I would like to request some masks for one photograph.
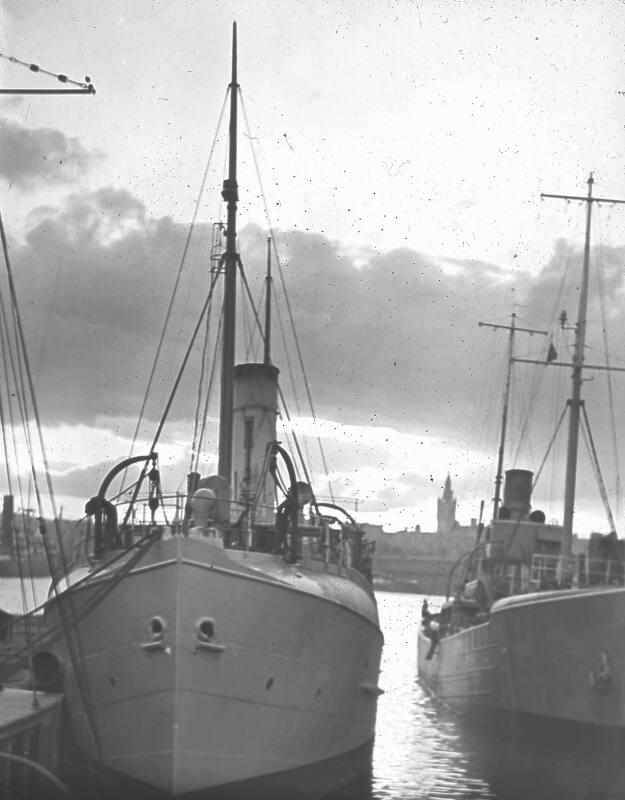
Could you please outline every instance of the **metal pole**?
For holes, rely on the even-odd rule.
[[[542,193],[541,198],[550,198],[582,201],[587,203],[586,225],[582,277],[577,323],[575,330],[575,343],[572,378],[572,394],[568,404],[570,410],[569,421],[569,434],[567,450],[563,528],[562,556],[566,557],[571,555],[572,549],[573,527],[579,434],[580,411],[583,404],[581,397],[581,390],[583,379],[585,340],[586,335],[590,250],[591,215],[592,203],[625,204],[624,200],[592,197],[593,177],[591,173],[587,182],[588,188],[586,197]]]
[[[233,384],[235,349],[236,281],[237,261],[238,257],[236,247],[236,215],[238,198],[237,169],[237,40],[236,23],[233,23],[232,46],[232,73],[230,87],[229,165],[229,174],[223,185],[222,196],[227,205],[227,219],[225,265],[224,309],[220,411],[219,456],[218,473],[230,483],[232,479],[233,400]]]

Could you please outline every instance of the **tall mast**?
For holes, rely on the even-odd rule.
[[[562,556],[570,556],[572,551],[573,519],[574,514],[580,415],[582,403],[581,392],[587,321],[587,311],[589,272],[590,241],[593,177],[591,172],[588,181],[586,227],[582,275],[577,322],[575,330],[575,343],[573,359],[572,384],[572,393],[569,402],[569,426],[566,468],[563,525],[564,533],[562,551]]]
[[[237,172],[237,32],[236,21],[233,25],[232,40],[232,71],[230,87],[229,162],[229,173],[223,184],[222,196],[227,205],[226,250],[224,260],[225,279],[222,360],[218,473],[230,483],[232,476],[233,404],[233,384],[235,349],[236,287],[236,273],[238,264],[236,218],[238,195]]]
[[[270,365],[271,363],[271,294],[272,283],[271,268],[271,237],[267,237],[267,260],[266,283],[265,323],[264,336],[264,365]]]
[[[570,556],[572,551],[573,526],[578,452],[580,414],[583,403],[581,398],[582,378],[584,364],[587,317],[590,250],[591,212],[593,202],[625,203],[625,201],[592,197],[592,188],[594,181],[591,173],[587,182],[588,188],[586,197],[549,194],[541,194],[541,197],[582,201],[587,202],[585,241],[583,257],[583,264],[577,323],[575,329],[575,341],[572,377],[572,395],[568,402],[569,410],[569,425],[565,485],[562,552],[562,556]]]
[[[514,341],[516,317],[516,313],[514,311],[511,316],[511,324],[509,330],[508,343],[507,364],[506,381],[504,393],[500,439],[496,477],[495,480],[495,494],[493,500],[493,519],[496,519],[499,506],[501,502],[501,487],[503,479],[503,465],[509,404],[513,354],[514,352]]]
[[[503,467],[510,393],[512,369],[514,358],[514,340],[516,331],[520,331],[532,334],[546,335],[547,331],[516,327],[516,315],[514,311],[511,316],[511,322],[510,326],[481,322],[477,325],[497,329],[509,330],[506,380],[503,399],[503,406],[497,469],[495,480],[495,494],[493,498],[493,519],[496,519],[501,500],[501,488],[503,480]]]

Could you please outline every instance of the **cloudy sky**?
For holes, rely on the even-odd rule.
[[[0,201],[25,320],[56,489],[67,514],[78,513],[111,463],[127,453],[228,83],[231,21],[239,22],[239,75],[250,129],[242,118],[240,193],[241,250],[254,293],[260,292],[267,222],[246,134],[254,143],[319,420],[313,426],[302,404],[297,425],[314,439],[310,448],[319,490],[326,494],[314,438],[323,441],[336,496],[357,499],[364,518],[392,528],[434,525],[436,498],[449,471],[459,500],[459,518],[467,522],[492,495],[506,336],[477,326],[480,319],[505,324],[514,307],[523,325],[549,331],[563,359],[570,351],[573,336],[556,325],[562,307],[575,319],[584,215],[582,204],[540,199],[540,193],[585,194],[589,171],[594,171],[596,195],[625,199],[625,29],[621,2],[441,2],[432,0],[209,2],[50,0],[4,0],[0,51],[78,80],[89,74],[98,92],[94,97],[5,97],[0,104]],[[588,360],[599,363],[625,364],[624,301],[625,207],[595,207],[593,263],[603,270],[594,277]],[[207,286],[212,223],[218,220],[225,145],[221,135],[200,207],[164,360],[146,410],[152,425],[157,419]],[[537,469],[563,406],[568,377],[566,369],[517,368],[507,465]],[[612,376],[612,405],[605,379],[597,373],[585,388],[610,498],[618,509],[619,472],[613,442],[623,437],[625,377]],[[186,468],[194,395],[187,384],[160,454],[176,475]],[[536,493],[549,518],[561,518],[563,436],[559,436]],[[583,457],[577,528],[603,526],[600,501]],[[3,60],[0,65],[1,86],[56,86],[55,82]],[[518,337],[519,354],[544,357],[548,337]],[[209,425],[205,463],[213,464],[215,425]],[[290,389],[278,331],[275,358]],[[610,432],[612,407],[618,434]]]

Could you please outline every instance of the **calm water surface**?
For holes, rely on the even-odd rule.
[[[625,800],[625,749],[597,745],[594,740],[578,741],[521,735],[510,730],[502,731],[468,722],[437,705],[417,683],[416,642],[423,596],[377,593],[379,610],[386,641],[380,683],[386,692],[379,700],[371,793],[359,791],[350,800],[466,800],[470,798],[504,800]]]
[[[625,800],[625,748],[598,746],[593,740],[571,742],[565,738],[523,737],[511,730],[499,731],[468,722],[441,707],[424,692],[417,681],[416,646],[422,596],[378,592],[378,602],[385,642],[380,683],[386,692],[379,701],[372,779],[346,790],[330,800],[516,800]],[[0,579],[0,608],[9,606],[20,614],[22,599],[18,580]],[[48,579],[37,579],[28,589],[27,606],[45,601],[49,583]],[[441,599],[428,598],[433,606]]]

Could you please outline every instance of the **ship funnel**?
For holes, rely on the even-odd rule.
[[[246,363],[235,366],[234,373],[233,432],[233,473],[236,499],[243,501],[257,500],[255,517],[258,522],[273,522],[273,485],[264,468],[268,445],[276,440],[276,427],[278,396],[278,368],[270,364],[258,363]]]
[[[500,518],[509,518],[516,519],[527,517],[531,509],[531,496],[533,476],[533,472],[529,470],[516,469],[506,470],[503,497],[503,504],[500,510]]]

